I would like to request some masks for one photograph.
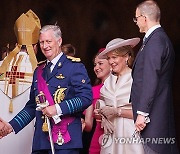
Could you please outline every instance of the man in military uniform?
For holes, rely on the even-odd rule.
[[[37,65],[37,60],[36,60],[34,48],[36,43],[38,42],[38,38],[40,29],[40,20],[32,10],[30,10],[26,13],[21,15],[16,21],[14,26],[14,30],[17,38],[17,44],[13,51],[8,54],[2,62],[2,64],[0,67],[0,99],[1,97],[0,106],[0,117],[7,121],[11,120],[25,105],[29,98],[30,88],[32,83],[33,77],[33,73]],[[9,154],[30,154],[32,149],[32,142],[34,130],[34,120],[22,131],[16,135],[13,133],[0,141],[0,153]]]
[[[52,25],[46,25],[40,30],[40,34],[39,39],[41,49],[43,53],[47,59],[44,63],[40,64],[34,73],[33,83],[31,87],[30,100],[27,102],[25,107],[8,123],[1,120],[0,125],[0,136],[4,136],[13,130],[17,133],[25,127],[36,116],[35,131],[33,141],[33,154],[51,154],[52,144],[55,149],[55,154],[78,154],[80,148],[82,148],[82,127],[80,118],[82,111],[88,107],[91,103],[92,98],[92,94],[90,82],[87,72],[83,64],[79,62],[79,59],[71,57],[66,57],[61,50],[62,39],[60,27]],[[49,129],[49,120],[52,126]],[[48,137],[48,132],[51,128],[51,131]]]

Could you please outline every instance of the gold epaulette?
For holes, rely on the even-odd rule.
[[[37,64],[38,66],[45,63],[47,61],[45,60],[43,61],[41,61]]]
[[[80,62],[81,60],[82,59],[70,56],[67,56],[67,58],[74,62]]]

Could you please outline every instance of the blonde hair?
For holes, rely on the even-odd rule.
[[[129,68],[130,67],[131,68],[133,64],[134,58],[134,53],[132,48],[129,44],[128,46],[124,46],[119,48],[117,48],[111,51],[113,52],[119,56],[123,57],[127,56],[128,58],[127,64]]]

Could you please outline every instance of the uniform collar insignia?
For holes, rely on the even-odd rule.
[[[59,61],[58,67],[61,67],[62,65],[61,61],[60,63]]]

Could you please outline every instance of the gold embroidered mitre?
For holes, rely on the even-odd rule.
[[[25,14],[23,13],[16,21],[14,27],[15,34],[17,38],[17,41],[19,45],[29,45],[36,44],[38,42],[39,32],[41,27],[39,18],[37,16],[32,10],[30,10]]]
[[[28,12],[24,14],[24,12],[16,21],[14,26],[15,36],[16,34],[18,44],[13,51],[10,52],[10,53],[3,62],[0,68],[0,73],[5,73],[7,70],[7,68],[12,59],[16,56],[21,49],[22,45],[26,45],[27,51],[29,55],[33,70],[35,70],[35,69],[37,65],[37,61],[32,44],[36,44],[38,41],[39,36],[39,32],[41,27],[40,21],[36,14],[31,10],[28,11]]]

